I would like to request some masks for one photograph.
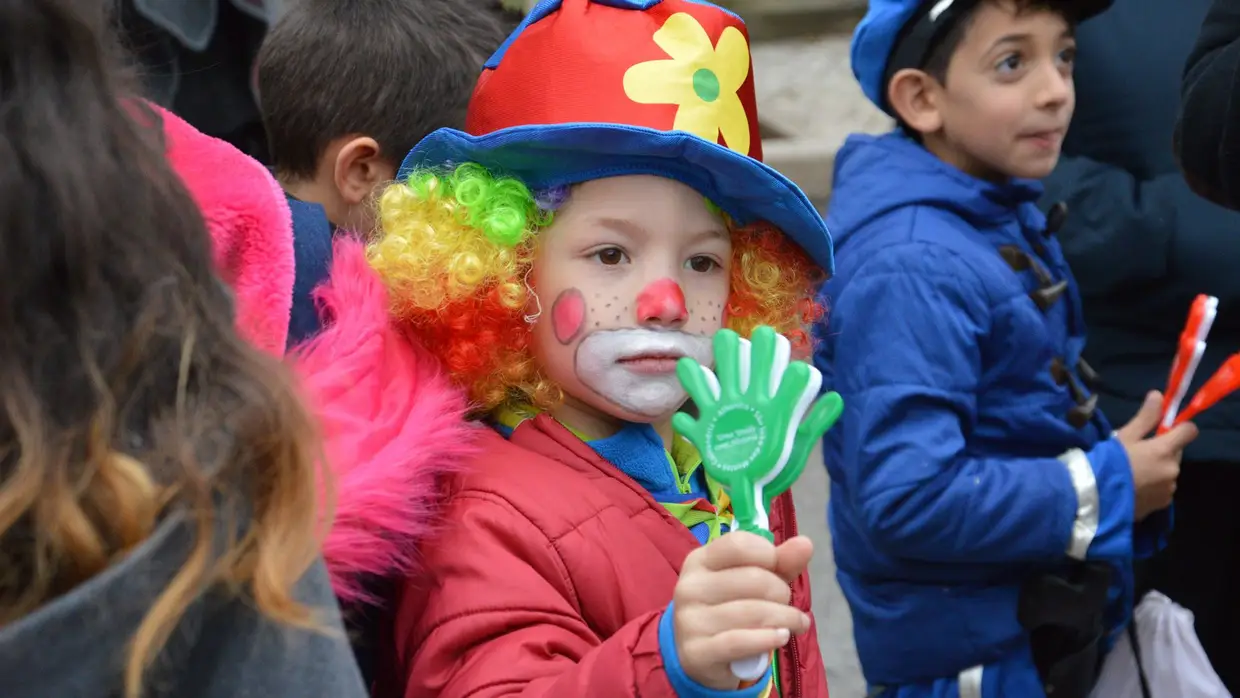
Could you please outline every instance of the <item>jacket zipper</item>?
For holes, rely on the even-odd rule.
[[[802,698],[803,694],[801,683],[801,670],[799,662],[799,638],[794,636],[790,639],[789,648],[793,658],[792,665],[793,669],[792,674],[791,688],[792,694],[787,698]]]
[[[699,547],[700,543],[688,528],[672,515],[632,478],[617,468],[603,468],[594,461],[588,461],[603,473],[628,485],[635,493],[646,501],[648,507],[656,511],[666,521],[691,541],[695,547]],[[783,698],[803,698],[802,669],[800,663],[798,638],[793,636],[787,647],[792,656],[791,695]],[[786,518],[783,522],[785,530],[790,532],[784,540],[799,535],[797,523],[793,514],[790,523]],[[552,422],[568,433],[572,433],[557,422]],[[791,493],[784,493],[787,497],[791,498]]]
[[[793,636],[790,640],[788,648],[792,656],[791,669],[791,694],[786,698],[803,698],[802,669],[800,662],[799,637]],[[784,540],[798,536],[798,527],[794,512],[791,516],[786,517],[784,524],[789,533]],[[786,496],[791,497],[791,493],[787,492]]]

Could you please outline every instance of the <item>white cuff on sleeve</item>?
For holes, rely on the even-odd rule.
[[[1096,478],[1087,455],[1081,449],[1071,449],[1058,457],[1068,470],[1077,498],[1077,509],[1070,540],[1066,551],[1068,556],[1083,561],[1091,544],[1098,531],[1100,512],[1099,496]]]

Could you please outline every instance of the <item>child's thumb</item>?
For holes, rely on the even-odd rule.
[[[777,555],[775,572],[789,584],[793,583],[806,569],[813,554],[813,543],[807,536],[797,536],[785,541],[775,550]]]
[[[1146,396],[1138,413],[1116,433],[1120,440],[1126,442],[1132,442],[1141,440],[1145,438],[1156,429],[1162,414],[1163,397],[1158,391],[1151,391]]]

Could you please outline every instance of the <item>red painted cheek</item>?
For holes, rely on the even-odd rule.
[[[570,288],[560,293],[554,302],[551,309],[551,316],[553,329],[556,339],[562,344],[567,345],[577,338],[585,325],[586,306],[583,294],[577,288]]]

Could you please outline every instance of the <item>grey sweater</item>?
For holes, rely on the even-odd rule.
[[[300,582],[295,594],[302,602],[323,611],[328,633],[292,629],[270,622],[245,601],[219,592],[207,593],[191,606],[147,679],[145,698],[364,698],[367,694],[342,626],[325,567],[319,560]],[[115,698],[121,695],[122,675],[129,641],[152,604],[183,562],[192,543],[191,529],[180,516],[167,519],[145,543],[125,560],[22,620],[0,628],[0,695],[4,698]]]

